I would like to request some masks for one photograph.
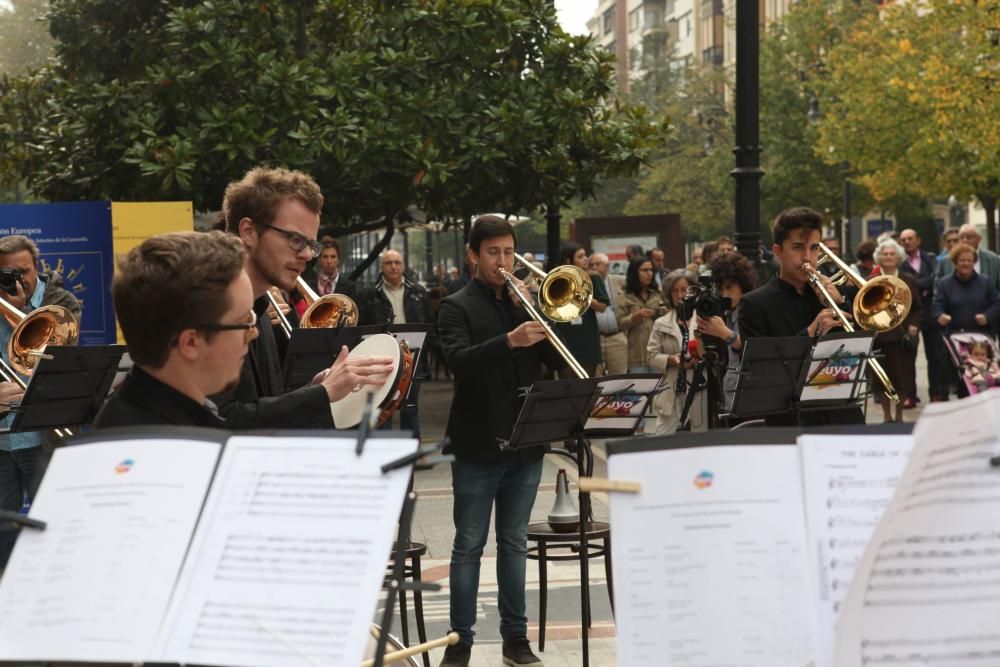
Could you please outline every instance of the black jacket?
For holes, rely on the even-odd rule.
[[[808,335],[807,328],[825,306],[808,285],[800,296],[791,284],[775,276],[761,287],[743,296],[739,305],[739,324],[741,337],[745,340],[754,337],[782,337],[802,335]]]
[[[239,384],[232,392],[212,397],[226,421],[225,429],[240,430],[267,428],[334,428],[328,395],[323,385],[308,385],[287,393],[284,391],[282,370],[273,327],[265,314],[268,304],[266,296],[255,300],[254,309],[258,316],[258,337],[250,343],[243,367]]]
[[[544,341],[529,348],[510,349],[507,344],[506,334],[530,318],[526,312],[512,303],[509,296],[497,301],[492,287],[473,279],[466,287],[443,300],[438,317],[439,332],[445,360],[454,377],[454,394],[446,431],[451,441],[450,450],[459,460],[487,464],[536,461],[544,455],[544,448],[537,447],[511,452],[500,452],[497,439],[509,440],[523,401],[519,394],[520,388],[529,386],[541,378],[541,366],[543,362],[556,369],[565,364],[552,347]]]
[[[394,316],[392,305],[384,292],[384,283],[381,276],[373,286],[361,290],[359,294],[359,325],[382,325]],[[426,291],[421,285],[404,278],[404,313],[407,324],[420,323],[433,323],[434,319]]]
[[[150,375],[135,365],[126,377],[120,388],[102,406],[93,423],[95,429],[126,426],[163,425],[196,426],[222,429],[225,425],[224,420],[215,414],[210,409]]]
[[[899,271],[914,277],[921,301],[924,305],[923,316],[923,323],[929,323],[933,321],[929,305],[932,304],[937,264],[935,256],[920,249],[920,268],[919,272],[913,269],[905,256],[899,267]]]
[[[969,280],[963,281],[954,273],[938,281],[933,301],[933,316],[935,320],[943,314],[948,314],[952,318],[947,327],[948,331],[968,330],[996,333],[1000,322],[1000,298],[990,278],[974,272]],[[982,326],[975,322],[975,314],[984,314],[987,318],[987,326]]]

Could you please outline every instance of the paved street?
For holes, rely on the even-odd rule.
[[[427,544],[428,553],[422,562],[422,575],[425,581],[434,581],[442,586],[441,592],[425,594],[424,607],[428,638],[437,638],[448,631],[448,568],[453,531],[450,468],[440,465],[437,469],[416,472],[415,484],[418,500],[412,539]],[[550,564],[548,569],[549,591],[545,652],[539,654],[547,667],[581,666],[579,565],[574,562]],[[498,631],[497,589],[495,573],[496,551],[492,529],[482,564],[476,641],[471,664],[475,667],[501,666],[501,642]],[[616,666],[615,633],[602,558],[590,560],[590,584],[593,613],[590,648],[591,665]],[[444,379],[425,383],[420,396],[420,417],[424,442],[432,442],[443,437],[451,400],[452,384]],[[576,471],[567,459],[550,454],[545,461],[542,480],[531,521],[545,521],[555,499],[555,481],[558,468],[566,469],[575,494]],[[539,611],[537,561],[528,561],[528,603],[529,637],[537,650]],[[917,365],[918,392],[923,402],[927,402],[926,367],[921,349]],[[595,476],[606,477],[606,456],[603,441],[595,441]],[[607,494],[594,494],[593,503],[596,520],[606,522],[608,515]],[[881,411],[869,404],[868,423],[881,423]],[[412,643],[417,643],[411,600],[407,599]],[[904,412],[906,421],[916,420],[920,408]],[[398,614],[391,630],[396,637],[401,635]],[[431,653],[432,665],[436,666],[443,651],[438,650]]]

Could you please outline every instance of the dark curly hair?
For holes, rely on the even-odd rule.
[[[709,266],[714,284],[720,289],[725,282],[733,282],[738,284],[745,294],[756,288],[756,274],[750,261],[743,255],[737,252],[727,252],[712,258]]]

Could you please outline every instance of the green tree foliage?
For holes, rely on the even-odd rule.
[[[976,196],[988,211],[988,244],[996,249],[995,207],[1000,189],[1000,11],[997,0],[930,0],[920,3],[897,3],[886,6],[880,14],[866,14],[842,43],[828,53],[829,71],[825,87],[833,99],[821,126],[821,143],[831,147],[828,160],[848,159],[862,173],[863,179],[879,200],[914,193],[927,197],[943,197],[950,193],[963,197]]]
[[[728,149],[734,142],[731,114],[724,102],[723,91],[726,84],[720,73],[703,74],[693,69],[675,73],[667,83],[659,82],[665,88],[660,97],[661,110],[671,119],[671,131],[662,150],[657,152],[651,166],[645,172],[635,196],[630,200],[625,209],[628,214],[636,215],[669,212],[680,214],[685,234],[690,237],[698,236],[707,239],[731,232],[733,221],[734,184],[729,174],[734,164],[732,154]]]
[[[7,0],[9,6],[0,5],[0,75],[18,76],[43,66],[51,54],[54,42],[48,32],[44,17],[48,7],[48,0]]]
[[[823,152],[817,125],[809,120],[810,106],[815,112],[827,107],[826,90],[821,88],[826,67],[825,54],[843,39],[844,34],[869,8],[853,2],[831,2],[827,0],[804,0],[795,5],[783,22],[770,24],[761,44],[760,73],[762,166],[766,174],[761,181],[761,219],[766,225],[783,209],[794,206],[810,206],[835,219],[842,217],[843,179],[853,175],[841,162],[831,162],[816,155]],[[873,203],[865,188],[855,186],[852,193],[854,210],[863,211]]]
[[[32,184],[43,196],[57,200],[108,197],[123,200],[191,198],[199,210],[218,207],[226,183],[258,163],[284,164],[308,171],[317,178],[329,202],[323,218],[338,224],[391,220],[412,203],[439,219],[486,210],[527,211],[592,192],[598,177],[635,172],[661,131],[642,108],[613,103],[613,67],[610,56],[592,48],[588,39],[564,34],[546,0],[194,0],[166,3],[123,3],[116,0],[53,0],[51,29],[58,41],[58,64],[46,73],[56,83],[46,102],[46,118],[32,138],[38,158],[31,171]]]

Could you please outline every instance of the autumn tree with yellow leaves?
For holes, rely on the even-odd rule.
[[[975,197],[986,209],[988,247],[997,250],[996,210],[1000,188],[1000,0],[929,0],[888,4],[880,12],[864,15],[845,38],[825,56],[827,68],[817,86],[825,103],[816,154],[831,163],[849,161],[862,182],[879,201],[911,195]]]

